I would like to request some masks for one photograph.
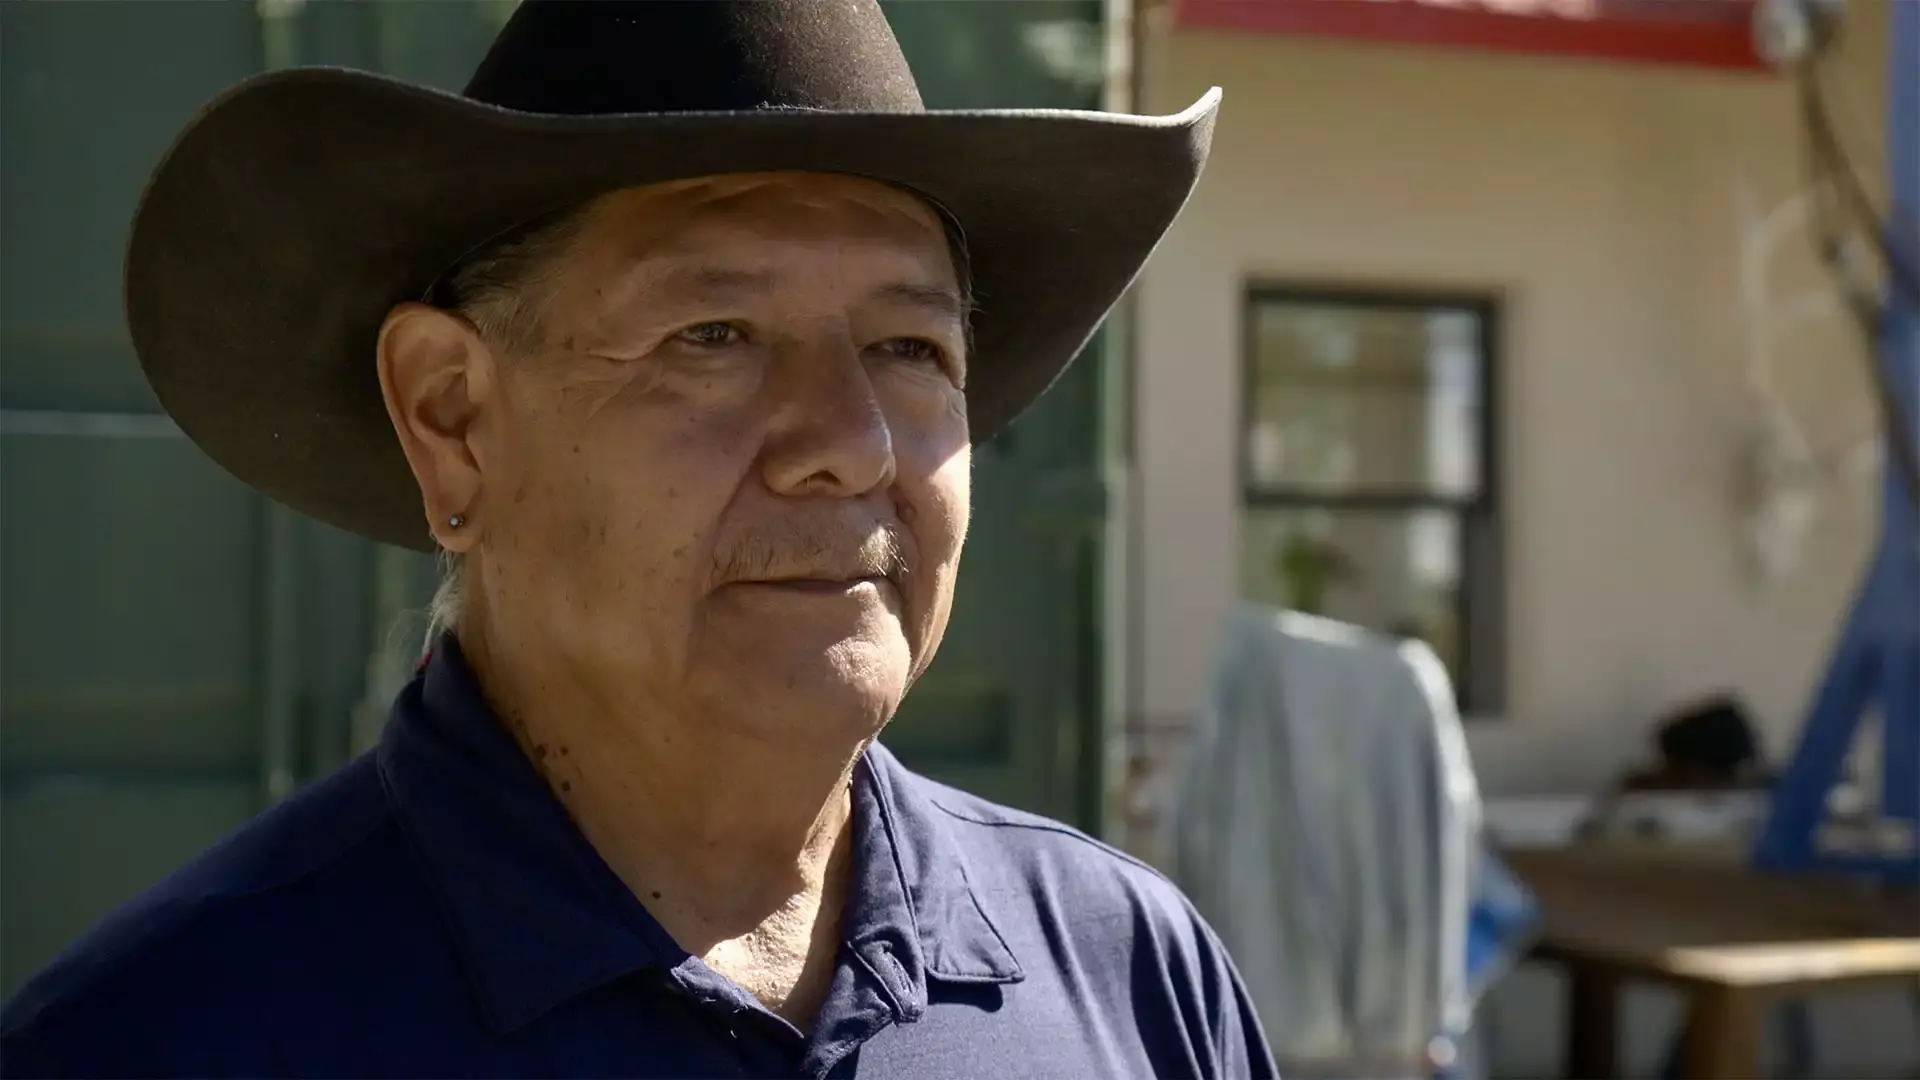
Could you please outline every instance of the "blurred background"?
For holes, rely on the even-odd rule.
[[[886,741],[916,768],[984,795],[1070,821],[1163,866],[1187,738],[1208,700],[1227,624],[1243,601],[1321,615],[1430,645],[1453,683],[1490,833],[1553,846],[1650,757],[1659,719],[1716,694],[1737,703],[1768,763],[1789,758],[1880,526],[1879,418],[1858,334],[1816,249],[1796,82],[1756,55],[1749,0],[891,0],[885,5],[930,108],[1053,107],[1176,113],[1216,84],[1226,91],[1211,164],[1185,213],[1087,356],[1020,423],[976,452],[975,513],[953,630]],[[135,362],[120,313],[120,264],[130,217],[148,172],[195,110],[235,80],[285,65],[346,65],[458,90],[512,8],[512,0],[12,0],[0,4],[0,869],[0,993],[9,992],[99,917],[259,811],[369,746],[419,653],[432,560],[364,542],[276,507],[220,472],[160,412]],[[1896,0],[1854,0],[1826,66],[1832,120],[1865,184],[1883,194],[1890,20]],[[1890,990],[1816,1002],[1811,1016],[1830,1075],[1912,1075],[1920,1053],[1904,998]],[[1559,1074],[1565,980],[1529,965],[1483,1002],[1494,1075]],[[1622,1074],[1655,1075],[1680,1019],[1679,998],[1652,989],[1625,999]]]

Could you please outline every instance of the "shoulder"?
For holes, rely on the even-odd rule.
[[[0,1010],[0,1035],[10,1073],[28,1067],[113,1071],[111,1043],[154,1062],[168,1057],[168,1049],[206,1042],[211,1025],[277,1008],[293,1009],[320,993],[357,951],[363,953],[371,899],[392,907],[405,853],[372,758],[362,758],[269,811],[104,920],[29,982]],[[109,1029],[117,1034],[111,1041],[97,1037]]]
[[[1125,1018],[1114,1030],[1126,1030],[1142,1042],[1159,1075],[1272,1077],[1272,1060],[1241,979],[1219,938],[1174,882],[1144,862],[1063,823],[1003,806],[911,774],[908,781],[944,823],[974,892],[1034,984],[1049,992],[1077,998],[1097,1015]]]
[[[1154,867],[1070,825],[1002,805],[910,773],[925,800],[944,819],[948,834],[960,848],[972,887],[1004,912],[1010,900],[1037,906],[1043,918],[1056,912],[1070,919],[1081,935],[1146,934],[1180,950],[1197,954],[1219,948],[1210,930],[1177,885]]]

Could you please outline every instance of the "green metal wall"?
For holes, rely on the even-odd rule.
[[[130,216],[146,174],[193,110],[227,85],[272,65],[347,64],[457,89],[512,6],[502,0],[308,4],[111,0],[0,3],[0,993],[7,992],[103,914],[298,785],[337,767],[377,733],[387,696],[407,674],[419,640],[416,613],[432,586],[430,560],[372,545],[274,507],[216,469],[159,414],[132,355],[120,314],[119,266]],[[1099,734],[1099,405],[1104,369],[1098,362],[1079,365],[1028,418],[976,454],[975,518],[953,624],[938,662],[886,739],[917,767],[990,796],[1093,825]],[[905,0],[887,8],[931,107],[1096,106],[1100,91],[1100,8],[1096,0]]]

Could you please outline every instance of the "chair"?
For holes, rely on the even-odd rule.
[[[1248,606],[1235,611],[1200,719],[1172,817],[1175,875],[1235,957],[1285,1076],[1388,1080],[1448,1074],[1458,1067],[1452,1048],[1469,1035],[1478,994],[1514,960],[1535,917],[1530,898],[1483,848],[1479,794],[1444,666],[1424,643],[1393,640],[1315,616]]]

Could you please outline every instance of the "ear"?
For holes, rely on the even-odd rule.
[[[465,552],[472,547],[485,480],[475,440],[483,413],[497,384],[496,359],[471,323],[463,316],[411,301],[390,310],[380,330],[377,347],[378,373],[387,410],[421,492],[429,527],[437,542],[448,551]],[[457,516],[465,520],[459,528],[449,524]]]

